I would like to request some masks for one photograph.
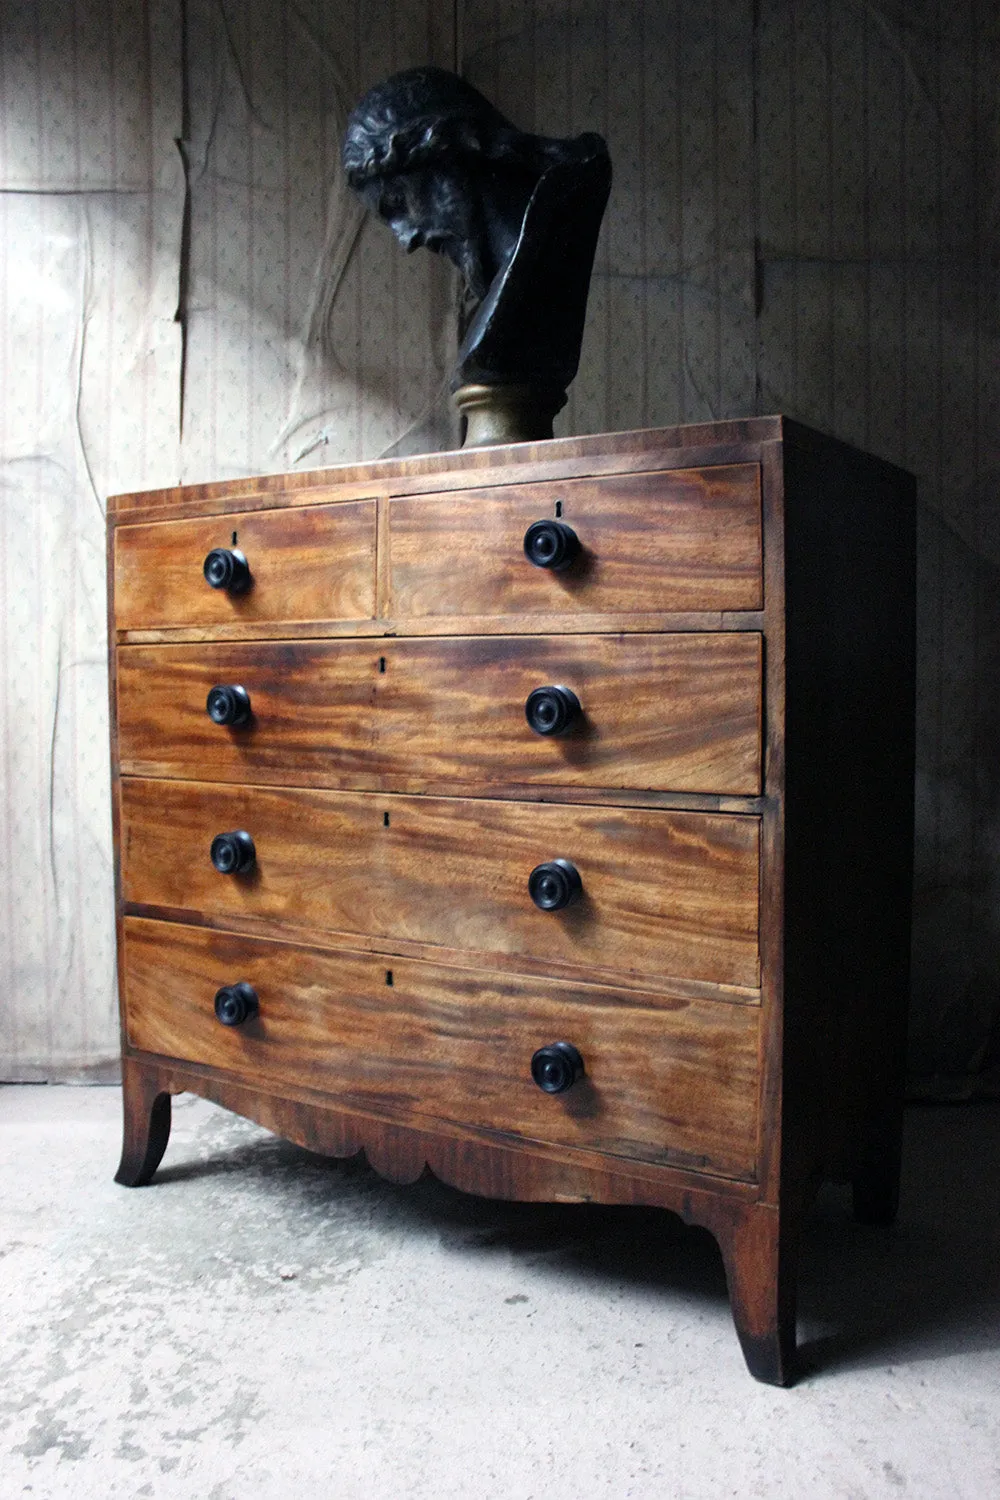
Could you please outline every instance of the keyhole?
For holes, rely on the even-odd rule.
[[[555,504],[555,514],[556,518],[560,518],[562,515],[562,502],[558,500]]]
[[[386,658],[383,656],[379,658],[379,672],[384,674],[386,670]]]
[[[232,538],[231,545],[235,547],[237,543],[237,531],[233,530],[232,534]]]
[[[383,812],[383,826],[387,828],[390,826],[390,816],[389,812]]]

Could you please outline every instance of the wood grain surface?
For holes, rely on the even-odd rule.
[[[111,496],[107,504],[110,524],[125,524],[141,514],[218,514],[224,509],[246,509],[312,505],[366,497],[489,487],[502,484],[586,475],[649,471],[756,460],[761,443],[819,436],[785,416],[767,416],[559,438],[491,448],[454,450],[285,473],[266,473]]]
[[[218,517],[118,527],[115,533],[114,577],[115,621],[118,630],[178,626],[231,626],[242,623],[371,619],[375,608],[375,502],[365,502],[292,510],[233,513]],[[238,547],[247,558],[254,584],[245,594],[235,596],[208,586],[202,571],[205,555],[214,548]]]
[[[317,1151],[358,1152],[395,1181],[416,1181],[427,1165],[458,1187],[500,1196],[660,1203],[709,1228],[721,1245],[744,1354],[757,1377],[783,1383],[793,1375],[795,1250],[803,1211],[822,1176],[851,1180],[860,1217],[891,1219],[898,1175],[912,812],[912,486],[902,473],[778,418],[398,460],[330,473],[267,477],[124,498],[110,515],[119,538],[118,666],[123,778],[119,784],[126,1130],[120,1181],[147,1182],[167,1141],[170,1092],[191,1087]],[[286,605],[214,597],[200,579],[203,552],[238,535],[249,557],[253,522],[290,540],[306,525],[302,577],[289,540]],[[574,689],[586,717],[566,739],[534,737],[522,717],[526,693],[550,681]],[[578,533],[584,554],[562,575],[531,567],[522,554],[523,531],[540,518],[562,519]],[[587,1079],[553,1100],[527,1081],[531,1052],[554,1039],[572,1041],[584,1055]],[[561,914],[536,911],[526,890],[531,867],[556,856],[577,864],[585,896]],[[208,687],[228,679],[250,690],[256,717],[247,731],[218,730],[204,714]],[[244,827],[255,837],[259,862],[247,878],[217,875],[207,852],[214,833]],[[229,1032],[213,1018],[214,989],[240,978],[259,989],[260,1018]],[[330,558],[348,557],[350,609],[328,606]],[[341,539],[301,519],[331,511],[363,518]],[[158,548],[172,534],[186,555]]]
[[[403,960],[387,965],[368,955],[328,952],[130,917],[125,924],[127,1040],[142,1050],[216,1067],[265,1085],[295,1084],[323,1090],[342,1105],[399,1121],[475,1122],[478,1129],[744,1178],[753,1176],[756,1144],[758,1013],[755,1009],[662,997],[656,1009],[636,1007],[625,994],[596,987],[486,975]],[[586,1076],[563,1095],[547,1096],[530,1081],[530,1059],[536,1048],[556,1040],[570,1040],[583,1055]],[[222,1027],[213,1014],[215,989],[238,980],[250,982],[259,995],[259,1016],[237,1028]]]
[[[716,633],[720,631],[757,632],[763,627],[765,610],[710,610],[606,613],[451,616],[375,617],[365,620],[286,621],[277,623],[245,621],[207,626],[188,625],[121,630],[116,633],[116,643],[144,645],[277,640],[281,641],[342,638],[447,637],[528,635]]]
[[[190,914],[239,915],[346,935],[370,935],[390,946],[395,939],[458,950],[488,964],[492,955],[527,956],[551,968],[635,982],[679,976],[752,988],[759,984],[758,937],[759,818],[748,816],[266,788],[125,778],[121,784],[121,853],[125,902]],[[526,891],[532,867],[554,858],[571,859],[581,872],[583,898],[560,913],[538,911]],[[245,828],[256,841],[257,867],[245,877],[220,876],[210,863],[209,848],[215,833]]]
[[[757,609],[761,604],[761,497],[758,465],[745,464],[509,486],[466,493],[395,499],[389,502],[387,598],[380,612],[394,617],[483,616],[524,613],[652,612],[666,610]],[[577,533],[582,550],[579,560],[562,573],[533,566],[523,554],[523,535],[531,522],[559,517]]]
[[[288,785],[390,787],[401,790],[428,780],[467,785],[578,786],[753,795],[760,791],[762,639],[758,634],[719,633],[638,637],[589,636],[278,643],[165,647],[124,646],[118,654],[119,749],[123,774]],[[581,721],[563,736],[546,738],[529,729],[523,705],[532,689],[547,684],[562,684],[574,690],[582,705]],[[254,716],[234,729],[214,724],[206,713],[205,698],[214,684],[241,684],[249,693]]]

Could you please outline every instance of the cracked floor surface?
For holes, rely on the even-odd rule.
[[[410,1188],[384,1183],[360,1160],[332,1163],[189,1095],[175,1100],[171,1145],[152,1187],[131,1191],[112,1184],[120,1137],[119,1091],[36,1086],[0,1089],[0,1494],[7,1496],[238,1500],[390,1496],[429,1500],[671,1500],[675,1497],[977,1497],[1000,1493],[1000,1111],[995,1107],[911,1110],[903,1210],[892,1232],[854,1226],[842,1192],[825,1191],[805,1241],[799,1326],[807,1374],[791,1392],[759,1386],[746,1375],[728,1313],[721,1263],[710,1237],[658,1212],[493,1203],[460,1195],[429,1178]]]

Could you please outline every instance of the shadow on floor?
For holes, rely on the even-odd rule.
[[[985,1105],[913,1109],[908,1114],[902,1205],[899,1220],[891,1229],[864,1228],[852,1220],[847,1190],[824,1187],[805,1231],[798,1294],[802,1377],[998,1349],[1000,1337],[1000,1107]],[[560,1278],[573,1275],[610,1285],[640,1288],[657,1297],[727,1301],[721,1257],[711,1236],[660,1210],[500,1202],[467,1196],[428,1176],[411,1188],[382,1182],[361,1159],[328,1161],[277,1139],[255,1137],[203,1160],[162,1167],[155,1180],[163,1184],[235,1171],[268,1178],[268,1192],[291,1192],[304,1169],[332,1202],[347,1196],[363,1196],[383,1219],[405,1233],[436,1237],[444,1249],[484,1255],[504,1253]]]

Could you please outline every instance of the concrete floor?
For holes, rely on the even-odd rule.
[[[992,1107],[911,1111],[904,1210],[893,1232],[857,1228],[837,1191],[822,1197],[803,1255],[801,1332],[810,1373],[790,1392],[761,1387],[747,1376],[730,1322],[720,1261],[710,1238],[656,1212],[495,1204],[463,1196],[429,1180],[408,1189],[385,1184],[360,1162],[325,1162],[189,1095],[176,1101],[172,1140],[155,1184],[139,1191],[115,1187],[120,1112],[118,1090],[11,1086],[0,1093],[0,1497],[141,1497],[473,1500],[620,1500],[641,1497],[989,1497],[1000,1494],[1000,1111]]]

